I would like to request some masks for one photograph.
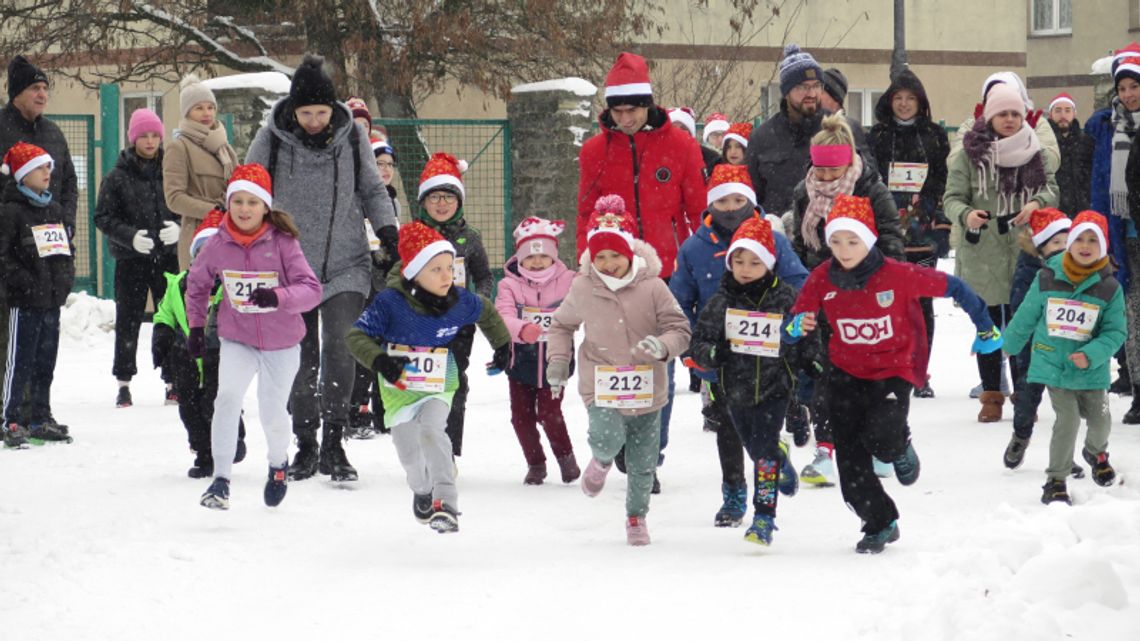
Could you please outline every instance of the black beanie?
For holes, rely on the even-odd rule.
[[[825,91],[841,106],[844,106],[846,97],[848,92],[848,83],[844,74],[838,68],[829,68],[823,72],[822,79]]]
[[[9,63],[7,70],[8,94],[9,102],[30,86],[38,82],[48,83],[48,78],[44,72],[33,65],[20,55],[16,55]]]
[[[289,94],[294,106],[298,108],[308,105],[322,105],[335,106],[337,99],[336,93],[332,80],[323,68],[324,58],[313,54],[306,54],[300,65],[294,73]]]

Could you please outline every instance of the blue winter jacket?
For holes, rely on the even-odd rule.
[[[1114,275],[1124,291],[1128,290],[1130,275],[1125,249],[1124,238],[1136,236],[1136,228],[1131,220],[1112,215],[1109,192],[1111,171],[1112,139],[1114,132],[1111,108],[1106,108],[1094,113],[1086,123],[1084,130],[1094,141],[1091,193],[1091,209],[1105,216],[1108,220],[1110,253],[1116,264],[1117,271]]]

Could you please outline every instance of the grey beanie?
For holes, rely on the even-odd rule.
[[[208,102],[213,103],[217,108],[217,103],[216,98],[212,90],[202,84],[196,75],[190,74],[183,78],[181,82],[180,103],[181,116],[185,118],[192,107],[201,102]]]
[[[823,72],[822,79],[825,91],[843,108],[848,90],[848,83],[844,74],[838,68],[829,68]]]

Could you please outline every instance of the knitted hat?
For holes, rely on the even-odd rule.
[[[44,165],[53,166],[53,159],[47,151],[35,145],[23,142],[17,142],[6,153],[0,166],[0,173],[13,176],[17,183],[21,182],[32,170]]]
[[[781,94],[785,96],[797,85],[808,80],[822,80],[823,73],[822,69],[811,54],[801,51],[798,45],[791,43],[784,48],[783,57],[779,64],[780,86]]]
[[[1025,115],[1025,103],[1015,88],[1003,83],[997,85],[991,89],[987,96],[983,111],[983,117],[987,123],[1000,113],[1004,111],[1014,111]]]
[[[726,131],[730,128],[730,123],[727,117],[723,113],[715,112],[706,117],[703,133],[703,142],[708,143],[709,137],[713,134]]]
[[[981,99],[983,103],[987,101],[988,94],[993,88],[999,84],[1005,84],[1014,88],[1021,97],[1024,103],[1026,111],[1034,110],[1034,103],[1029,97],[1024,83],[1017,73],[1010,71],[1000,71],[989,75],[983,84]]]
[[[633,219],[628,213],[613,211],[611,207],[605,206],[600,209],[596,204],[596,210],[592,215],[588,223],[587,244],[591,256],[597,256],[602,250],[612,250],[632,261],[635,238],[635,227]],[[601,200],[614,197],[604,196],[599,199],[598,205],[603,204]],[[624,209],[624,200],[621,207]]]
[[[545,255],[554,258],[558,256],[558,242],[557,237],[565,230],[566,222],[559,220],[549,220],[538,217],[532,216],[521,221],[513,233],[517,257],[520,262],[527,257],[534,255]]]
[[[1068,104],[1075,109],[1076,107],[1075,101],[1069,93],[1065,92],[1061,92],[1051,100],[1046,111],[1051,112],[1053,108],[1059,104]]]
[[[733,123],[729,126],[725,135],[723,144],[730,140],[734,140],[746,148],[753,129],[752,124],[744,122]]]
[[[606,101],[608,107],[627,105],[638,107],[649,107],[653,105],[653,98],[647,61],[638,55],[622,51],[606,76],[604,93]]]
[[[1046,207],[1034,211],[1031,215],[1030,224],[1033,242],[1036,247],[1040,247],[1057,234],[1069,230],[1071,226],[1071,220],[1062,212],[1056,208]]]
[[[345,103],[352,113],[352,118],[363,118],[367,120],[369,134],[372,130],[372,117],[364,100],[358,97],[352,96]]]
[[[198,77],[193,74],[189,74],[182,79],[181,84],[181,89],[179,98],[180,102],[181,115],[184,119],[194,105],[203,102],[213,103],[217,107],[217,101],[215,96],[211,89],[202,84]]]
[[[1098,260],[1108,254],[1108,226],[1107,219],[1096,211],[1087,210],[1077,213],[1073,220],[1066,245],[1067,251],[1082,232],[1090,230],[1094,232],[1098,239],[1101,251]]]
[[[202,222],[196,229],[189,247],[189,255],[192,260],[209,239],[217,233],[225,214],[223,210],[214,207],[206,216]]]
[[[398,234],[398,251],[401,261],[404,266],[401,273],[406,278],[411,280],[436,256],[442,253],[457,254],[454,246],[449,242],[437,231],[431,227],[419,221],[400,226]]]
[[[131,115],[128,130],[128,142],[133,145],[140,136],[149,133],[157,133],[160,140],[164,138],[164,127],[162,121],[154,112],[149,109],[143,108],[138,108]]]
[[[253,194],[265,202],[267,207],[272,208],[273,199],[272,194],[272,181],[268,172],[262,165],[255,163],[235,167],[228,184],[226,194],[226,205],[236,192],[243,191]]]
[[[731,272],[731,255],[738,249],[746,249],[757,255],[769,270],[773,269],[776,261],[775,252],[775,243],[771,224],[765,219],[759,216],[752,216],[743,222],[737,229],[725,257],[726,268]]]
[[[1114,84],[1119,82],[1123,78],[1128,77],[1140,82],[1140,45],[1134,41],[1127,46],[1114,52],[1112,67],[1112,72]]]
[[[844,74],[838,68],[829,68],[823,72],[822,80],[824,89],[841,107],[844,105],[848,90],[848,83]]]
[[[712,173],[707,183],[707,204],[710,208],[715,201],[727,195],[734,194],[743,196],[755,207],[757,203],[755,192],[746,166],[742,165],[718,164],[714,168]]]
[[[322,105],[335,106],[337,102],[336,92],[332,80],[323,68],[324,58],[313,54],[306,54],[296,70],[292,79],[289,95],[292,100],[293,107],[297,108],[309,105]]]
[[[386,154],[391,155],[394,161],[396,157],[394,150],[388,141],[373,133],[370,137],[370,143],[374,156],[378,157],[379,155]]]
[[[828,215],[825,227],[825,234],[828,241],[835,232],[844,230],[853,232],[861,239],[868,248],[873,247],[877,239],[877,228],[875,223],[874,212],[869,198],[840,194],[835,197],[832,208]]]
[[[20,55],[16,55],[9,63],[7,69],[8,94],[9,102],[30,86],[38,82],[49,83],[48,78],[44,72],[30,63],[27,59]]]
[[[466,161],[456,159],[453,155],[445,153],[435,153],[428,160],[421,174],[417,200],[422,201],[431,191],[444,190],[458,195],[461,206],[465,196],[465,192],[461,174],[468,168]]]
[[[681,107],[679,108],[672,108],[668,109],[668,114],[672,123],[682,123],[689,132],[691,136],[696,137],[696,128],[695,117],[692,110],[687,107]]]

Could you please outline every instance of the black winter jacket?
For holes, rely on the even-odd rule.
[[[40,258],[32,228],[46,224],[66,225],[62,207],[53,200],[45,207],[35,206],[18,190],[15,181],[8,181],[3,192],[0,210],[0,275],[7,287],[7,302],[13,307],[37,309],[49,309],[63,306],[74,283],[75,273],[74,259],[75,247],[71,240],[72,230],[67,231],[70,255],[54,255]]]
[[[435,229],[456,247],[456,260],[462,258],[467,278],[467,286],[472,292],[492,300],[495,284],[488,259],[479,231],[467,225],[466,219],[460,217],[447,223],[441,224],[431,219],[426,213],[422,213],[419,220]]]
[[[140,159],[132,147],[122,151],[115,166],[102,182],[94,217],[95,225],[108,237],[112,256],[118,260],[122,259],[148,257],[156,260],[165,255],[174,255],[177,251],[177,243],[165,245],[159,240],[159,233],[165,221],[178,222],[179,217],[167,207],[163,189],[162,150],[154,160],[146,161]],[[147,230],[149,238],[155,242],[155,246],[149,255],[138,254],[131,244],[138,230]]]
[[[910,70],[904,70],[877,102],[875,110],[876,123],[868,135],[868,143],[875,157],[882,182],[888,184],[890,162],[920,162],[929,164],[927,178],[919,197],[931,205],[931,209],[939,208],[942,196],[945,191],[948,170],[946,162],[950,149],[947,133],[944,128],[933,122],[926,92],[921,82]],[[903,89],[911,91],[918,97],[919,109],[913,125],[901,125],[895,119],[891,104],[895,93]]]
[[[78,198],[78,188],[76,175],[65,136],[57,125],[45,117],[41,117],[33,122],[28,122],[12,104],[8,104],[0,113],[0,158],[18,142],[26,142],[40,147],[50,154],[54,163],[49,190],[60,207],[66,223],[73,234],[75,229]],[[11,181],[9,176],[0,174],[0,193],[4,192]]]
[[[1067,134],[1063,134],[1051,119],[1049,123],[1055,134],[1060,149],[1061,161],[1056,174],[1056,179],[1060,192],[1059,209],[1071,218],[1080,212],[1090,208],[1091,195],[1092,166],[1095,143],[1092,137],[1082,131],[1079,121],[1074,119]]]

